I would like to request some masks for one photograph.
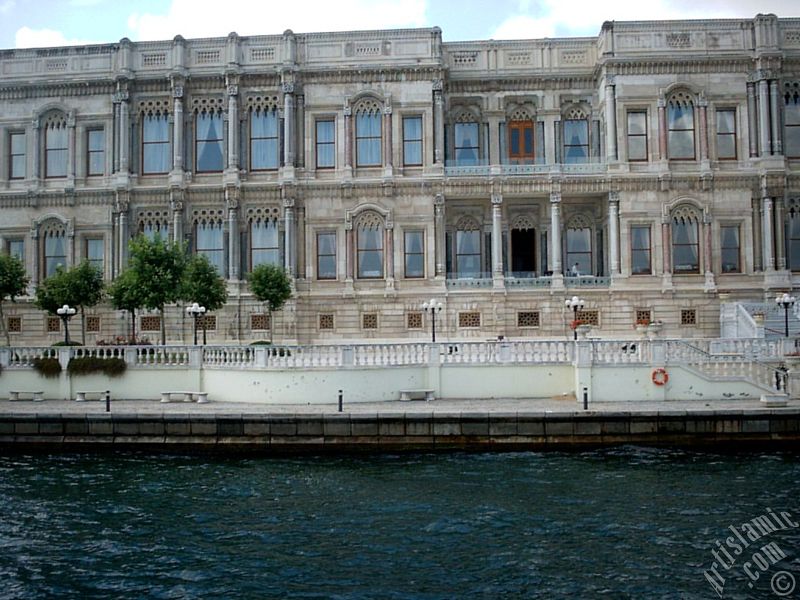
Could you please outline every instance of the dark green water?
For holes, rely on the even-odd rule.
[[[800,455],[779,453],[717,454],[633,448],[576,453],[460,454],[284,459],[135,455],[0,456],[0,597],[5,598],[565,598],[717,598],[703,573],[713,562],[714,541],[730,535],[728,528],[764,514],[767,508],[790,512],[800,523]],[[774,598],[770,579],[781,570],[800,580],[800,529],[788,528],[765,537],[743,553],[725,574],[724,598]],[[753,581],[740,568],[756,549],[773,540],[787,555]]]

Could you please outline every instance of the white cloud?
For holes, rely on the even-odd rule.
[[[519,39],[549,37],[597,35],[604,21],[615,20],[633,21],[638,20],[666,20],[725,18],[751,18],[760,12],[773,12],[783,17],[797,13],[797,8],[792,4],[797,0],[739,0],[698,2],[694,0],[621,0],[609,3],[595,1],[567,2],[560,0],[541,0],[538,6],[521,0],[518,14],[510,16],[501,23],[490,36],[494,39]]]
[[[17,30],[15,37],[15,48],[31,48],[61,46],[68,46],[92,44],[99,43],[95,41],[76,39],[68,39],[62,32],[51,29],[34,29],[24,26]]]
[[[341,0],[334,2],[323,0],[254,3],[247,0],[226,0],[222,11],[219,2],[208,0],[173,0],[166,14],[134,13],[127,19],[133,40],[159,40],[170,39],[179,34],[187,38],[200,37],[223,37],[233,30],[242,35],[279,34],[288,29],[298,32],[313,32],[414,27],[425,26],[426,0]]]

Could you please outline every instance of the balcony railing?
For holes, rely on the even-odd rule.
[[[546,288],[551,286],[552,282],[552,278],[548,276],[537,276],[537,272],[533,271],[509,271],[505,273],[505,285],[508,287],[533,288]]]
[[[564,276],[564,284],[566,287],[577,288],[589,288],[608,287],[611,281],[610,277],[600,276],[591,276],[588,275],[584,276]]]
[[[454,288],[476,288],[491,287],[493,283],[491,272],[457,273],[452,272],[447,274],[446,283],[447,287]]]
[[[606,163],[595,159],[584,162],[578,163],[531,164],[498,164],[490,165],[486,160],[464,162],[446,161],[445,166],[445,175],[450,176],[483,176],[493,174],[516,176],[528,176],[564,173],[569,174],[600,174],[606,171]]]

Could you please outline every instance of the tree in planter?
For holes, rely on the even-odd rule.
[[[141,235],[130,242],[130,251],[129,268],[134,272],[142,302],[141,307],[159,310],[161,317],[161,344],[165,345],[166,339],[164,307],[181,299],[182,283],[187,261],[185,246],[178,243],[167,243],[158,236],[151,240]]]
[[[195,302],[206,308],[206,312],[212,312],[224,306],[227,300],[227,288],[224,280],[218,273],[216,269],[204,255],[195,255],[188,262],[184,275],[181,294],[183,300],[190,302]]]
[[[5,317],[3,311],[3,303],[8,299],[14,303],[16,296],[25,295],[28,280],[24,266],[17,257],[5,254],[0,254],[0,324],[6,341],[6,345],[11,346],[9,331],[8,333]]]
[[[255,267],[249,275],[248,279],[251,290],[257,300],[266,304],[269,313],[270,343],[272,342],[274,329],[273,318],[273,313],[281,309],[291,296],[291,282],[283,268],[270,264],[262,264]]]
[[[36,306],[55,316],[57,309],[66,304],[79,309],[81,316],[81,323],[82,345],[86,344],[85,308],[95,306],[102,300],[104,288],[102,272],[85,260],[77,266],[68,270],[58,269],[54,275],[44,280],[37,290]]]
[[[144,306],[135,272],[128,268],[120,274],[109,286],[108,293],[112,306],[118,310],[124,310],[129,312],[131,319],[131,334],[129,340],[131,344],[136,343],[136,310]]]

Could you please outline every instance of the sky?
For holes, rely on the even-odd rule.
[[[445,41],[588,36],[596,36],[605,20],[628,20],[710,18],[751,18],[758,13],[774,13],[781,17],[800,17],[800,3],[796,0],[624,0],[608,2],[579,0],[263,0],[223,0],[135,0],[0,0],[0,48],[19,48],[116,42],[125,36],[134,41],[173,39],[178,33],[186,38],[224,37],[233,30],[240,35],[273,35],[291,28],[295,33],[440,26]]]

